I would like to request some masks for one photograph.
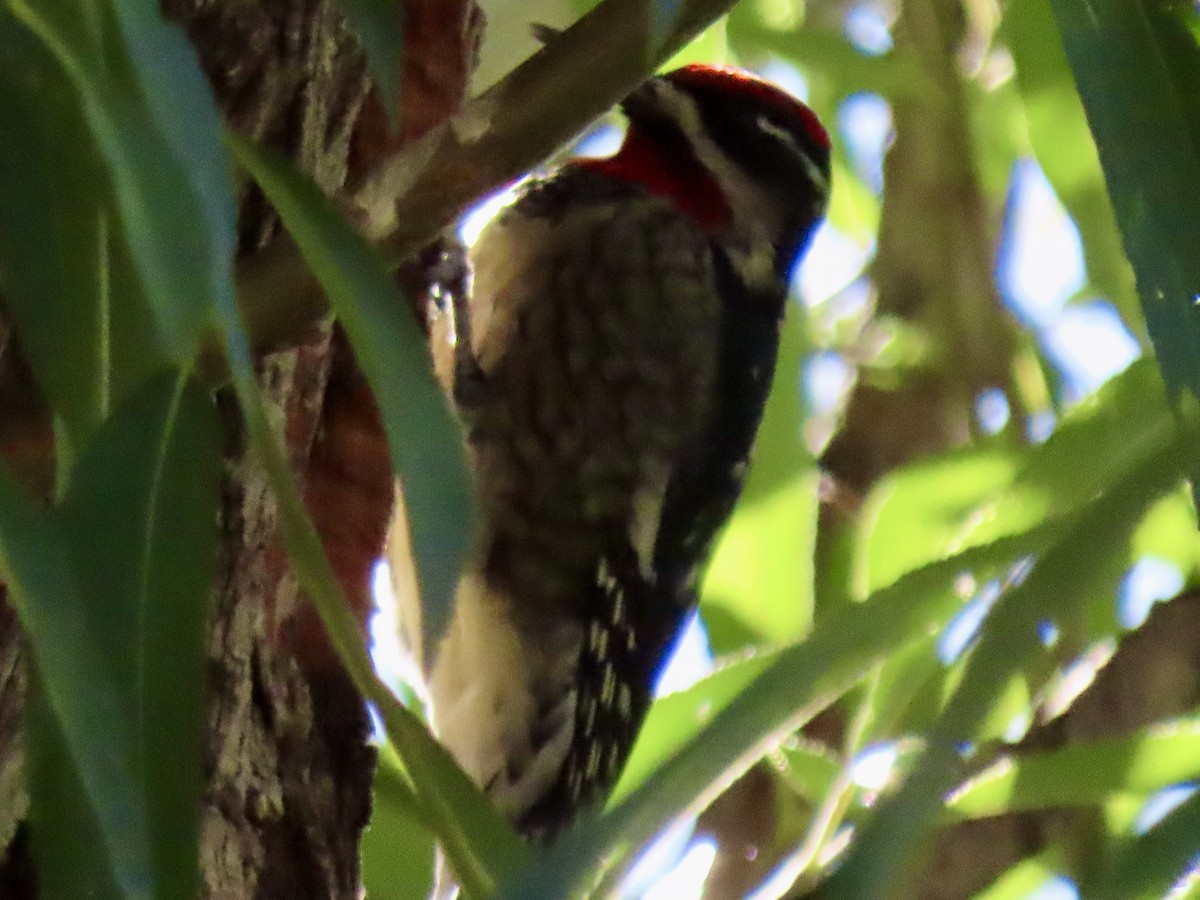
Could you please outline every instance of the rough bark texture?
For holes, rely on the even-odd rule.
[[[359,896],[358,840],[369,816],[374,757],[365,709],[297,589],[279,540],[278,509],[261,470],[245,454],[240,414],[231,395],[220,397],[229,440],[221,510],[222,545],[215,584],[209,650],[209,703],[201,862],[204,896],[215,898],[350,898]],[[369,166],[376,155],[419,134],[454,111],[462,103],[483,21],[470,0],[407,0],[402,129],[389,135],[383,111],[371,92],[364,61],[335,4],[318,0],[161,0],[162,13],[186,29],[230,126],[290,157],[332,196],[342,191],[352,165]],[[306,488],[305,499],[364,628],[370,611],[370,571],[383,546],[393,502],[390,462],[374,402],[339,331],[325,323],[303,344],[262,359],[259,378],[286,436],[291,462]],[[10,607],[0,607],[0,898],[36,895],[23,816],[28,803],[22,782],[19,722],[25,689],[20,636]],[[53,439],[48,416],[5,330],[0,348],[0,454],[46,496],[53,481]],[[278,219],[256,187],[245,186],[239,198],[239,253],[251,254],[279,233]]]
[[[204,893],[212,897],[353,897],[358,889],[357,840],[369,817],[372,760],[365,711],[347,679],[335,668],[309,673],[287,638],[300,601],[279,544],[277,506],[258,467],[233,445],[223,493],[223,540],[209,653],[212,682],[201,859]],[[361,55],[333,5],[307,0],[243,4],[166,0],[163,12],[186,27],[229,125],[290,157],[328,193],[335,195],[345,182],[350,138],[369,87]],[[281,412],[293,467],[305,475],[321,419],[332,356],[328,326],[304,347],[275,354],[263,362],[261,380],[270,403]],[[255,186],[241,196],[239,227],[241,253],[255,251],[276,234],[279,222]],[[232,408],[226,419],[231,434],[239,430],[238,414]],[[340,727],[322,727],[335,717]]]

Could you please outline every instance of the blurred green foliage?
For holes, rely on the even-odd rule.
[[[0,290],[32,372],[58,420],[57,490],[48,507],[0,470],[0,568],[30,644],[34,678],[26,734],[35,852],[47,897],[189,897],[195,895],[204,624],[217,544],[215,516],[222,439],[211,393],[194,375],[202,347],[222,343],[255,452],[279,495],[291,557],[359,687],[379,707],[388,733],[362,865],[370,897],[422,897],[430,884],[434,837],[441,841],[469,896],[556,897],[613,891],[637,850],[669,821],[701,808],[764,759],[776,800],[774,843],[756,848],[784,885],[834,898],[918,895],[925,850],[968,820],[1050,810],[1075,812],[1059,843],[1027,848],[978,885],[985,898],[1018,897],[1060,873],[1098,897],[1162,896],[1197,856],[1195,797],[1154,825],[1135,831],[1134,814],[1156,790],[1196,779],[1196,728],[1188,697],[1161,696],[1172,721],[1113,721],[1113,733],[1055,746],[1014,744],[1054,709],[1069,672],[1130,639],[1118,607],[1132,565],[1150,558],[1175,567],[1180,592],[1196,586],[1200,563],[1193,499],[1200,392],[1200,191],[1200,15],[1193,4],[1140,0],[745,1],[673,60],[735,62],[801,87],[836,139],[829,234],[867,263],[819,296],[796,296],[784,331],[780,367],[745,493],[705,580],[700,615],[717,662],[711,674],[655,704],[617,795],[552,846],[529,853],[411,715],[377,681],[301,503],[260,396],[235,300],[232,155],[266,190],[331,298],[381,402],[395,470],[408,481],[418,566],[425,589],[445,600],[470,527],[449,426],[418,337],[375,253],[303,176],[244,141],[223,138],[213,101],[187,42],[146,3],[3,0],[0,20]],[[930,208],[962,218],[988,238],[989,259],[943,258],[946,272],[975,267],[997,303],[1014,298],[1000,279],[1023,162],[1035,161],[1077,230],[1086,272],[1069,305],[1099,300],[1146,357],[1082,396],[1028,309],[1005,317],[1005,416],[990,426],[977,416],[973,360],[954,353],[955,326],[887,295],[897,263],[876,252],[898,226],[918,247],[928,223],[906,220],[905,191],[936,195]],[[882,465],[856,471],[839,449],[866,391],[880,392],[905,412],[915,384],[936,401],[909,414],[909,428],[867,432]],[[374,73],[396,72],[400,45],[395,2],[344,2]],[[849,108],[866,96],[894,114],[881,186]],[[934,163],[904,167],[909,128],[924,120],[957,137],[945,150],[953,186]],[[820,397],[801,376],[819,356],[841,360],[847,389]],[[896,762],[883,784],[866,784],[855,767],[863,750],[892,750]],[[648,9],[663,34],[678,4],[657,0]],[[948,636],[974,611],[983,623],[952,646]],[[986,322],[985,312],[964,298],[960,316]],[[536,10],[497,5],[492,16],[536,15]]]

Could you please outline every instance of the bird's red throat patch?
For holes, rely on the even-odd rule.
[[[683,212],[698,222],[705,231],[714,231],[730,222],[731,212],[719,185],[710,172],[692,158],[680,159],[666,154],[655,143],[631,128],[616,155],[607,158],[577,160],[572,165],[605,176],[641,185],[651,193],[669,199]]]

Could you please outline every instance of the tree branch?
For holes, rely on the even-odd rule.
[[[656,3],[652,0],[606,0],[484,94],[467,104],[458,115],[381,163],[352,188],[350,214],[393,266],[420,249],[462,214],[474,201],[511,183],[572,138],[620,100],[682,46],[732,7],[737,0],[685,0],[674,20],[655,33]],[[239,264],[237,271],[238,298],[252,346],[263,351],[295,343],[328,311],[325,298],[293,242],[283,237]]]

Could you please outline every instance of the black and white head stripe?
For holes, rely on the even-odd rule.
[[[783,90],[737,69],[696,64],[647,81],[624,104],[632,126],[662,143],[686,148],[717,182],[732,215],[732,226],[747,249],[764,240],[775,246],[778,256],[774,265],[786,269],[806,243],[813,226],[823,211],[829,193],[830,139],[812,110]]]
[[[714,126],[712,133],[718,137],[734,123],[732,131],[755,130],[747,127],[750,121],[762,132],[802,154],[817,167],[818,181],[827,185],[830,161],[831,142],[828,134],[813,111],[802,102],[776,86],[733,67],[705,65],[691,65],[674,71],[663,77],[669,82],[685,90],[697,100],[708,123]]]

